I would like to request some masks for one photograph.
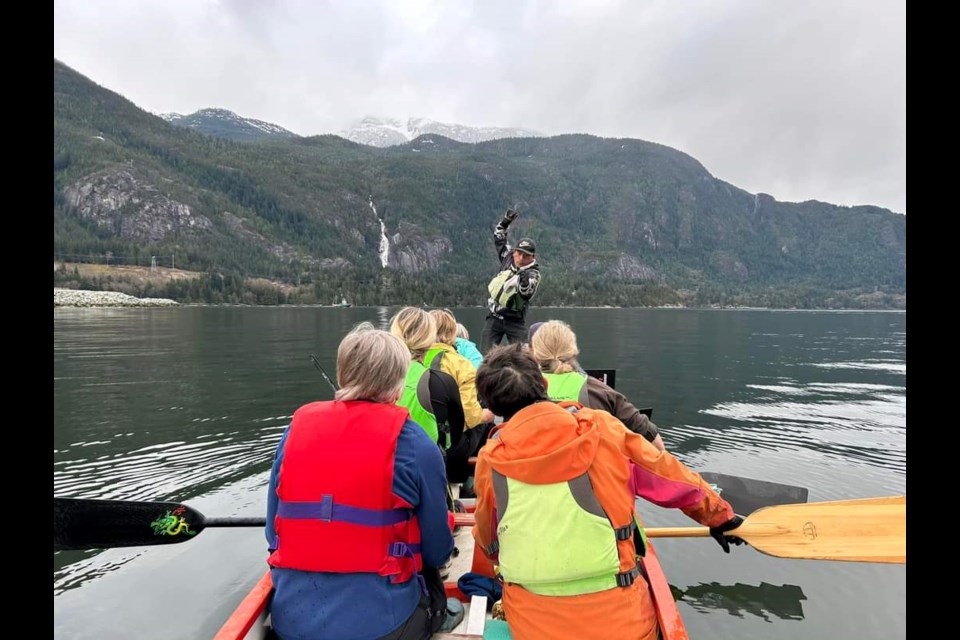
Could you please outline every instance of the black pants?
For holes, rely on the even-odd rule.
[[[426,599],[422,599],[410,617],[404,624],[394,631],[380,638],[379,640],[425,640],[432,635],[430,620],[430,613],[424,601]]]
[[[513,344],[527,341],[527,331],[525,320],[510,318],[488,314],[486,318],[481,338],[481,353],[486,355],[492,347],[499,346],[505,335],[509,344]]]
[[[446,618],[446,597],[444,585],[438,569],[424,565],[421,573],[425,580],[429,594],[422,597],[417,607],[404,624],[389,634],[383,636],[378,640],[426,640],[439,630]]]
[[[465,482],[467,478],[473,474],[474,468],[468,461],[470,457],[478,455],[479,450],[486,442],[489,432],[493,425],[492,423],[484,423],[464,431],[459,441],[446,452],[446,466],[448,482],[455,483]]]

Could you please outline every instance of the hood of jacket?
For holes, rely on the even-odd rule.
[[[600,443],[600,429],[590,421],[580,420],[564,407],[582,407],[576,402],[557,404],[550,402],[538,402],[519,411],[508,421],[503,423],[497,431],[497,436],[486,444],[482,453],[494,469],[504,475],[529,484],[547,484],[565,482],[586,472],[596,457]]]

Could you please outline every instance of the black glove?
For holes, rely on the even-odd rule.
[[[507,209],[504,215],[505,219],[512,222],[519,214],[518,212],[512,209]]]
[[[734,536],[724,535],[724,532],[735,529],[742,525],[744,520],[741,516],[735,515],[733,518],[719,526],[710,528],[710,534],[720,545],[723,549],[725,553],[730,553],[729,544],[743,545],[745,541],[738,537]]]

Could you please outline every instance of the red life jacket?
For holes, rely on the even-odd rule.
[[[278,508],[274,523],[276,536],[268,563],[272,566],[306,571],[344,573],[373,573],[390,577],[393,583],[404,583],[422,569],[420,528],[411,504],[393,495],[394,456],[399,433],[409,414],[406,409],[395,405],[362,401],[325,401],[307,404],[295,411],[287,437],[277,480]]]

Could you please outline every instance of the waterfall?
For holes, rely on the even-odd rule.
[[[369,200],[369,205],[374,214],[377,218],[380,224],[381,232],[380,242],[378,247],[378,251],[382,267],[385,268],[388,266],[389,250],[389,240],[386,233],[386,227],[384,221],[380,218],[378,214],[371,196]]]

